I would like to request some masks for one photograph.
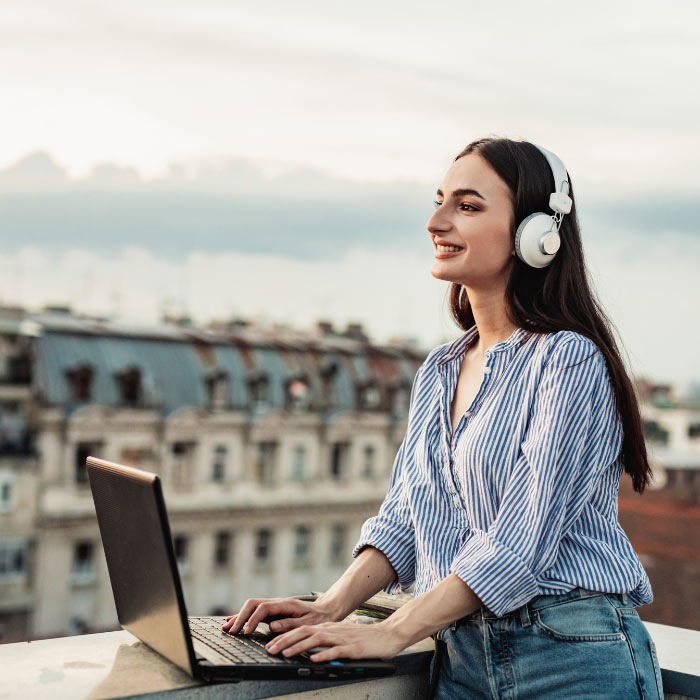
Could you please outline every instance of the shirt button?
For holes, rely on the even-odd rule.
[[[464,414],[464,416],[469,417],[471,415],[471,411],[467,410]]]
[[[486,366],[484,370],[485,374],[490,374],[491,372],[491,368]]]

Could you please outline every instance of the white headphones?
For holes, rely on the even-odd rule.
[[[519,258],[528,265],[535,268],[545,267],[552,263],[560,246],[559,229],[563,216],[571,211],[572,200],[569,196],[570,185],[566,169],[562,161],[553,153],[533,143],[545,156],[554,175],[555,191],[550,194],[549,206],[556,212],[554,216],[540,212],[528,215],[518,226],[515,237],[515,251]]]

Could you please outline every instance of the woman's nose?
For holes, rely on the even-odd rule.
[[[449,228],[449,223],[441,215],[438,208],[433,214],[428,221],[426,225],[427,231],[433,236],[445,231]]]

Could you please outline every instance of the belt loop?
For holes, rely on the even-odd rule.
[[[531,624],[530,616],[529,615],[528,604],[524,604],[520,609],[520,614],[521,626],[526,627]]]
[[[628,597],[626,592],[622,592],[621,595],[622,601],[624,605],[627,605],[628,601]]]
[[[457,628],[457,620],[456,620],[451,624],[451,628],[453,632],[455,632]]]

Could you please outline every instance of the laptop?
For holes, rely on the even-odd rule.
[[[231,635],[222,631],[223,617],[188,617],[176,562],[160,479],[156,474],[89,456],[85,461],[120,625],[154,650],[195,678],[207,681],[246,679],[274,680],[295,678],[340,679],[385,676],[395,672],[395,664],[379,659],[340,659],[327,662],[314,662],[309,659],[311,651],[291,657],[270,654],[264,647],[275,635],[268,631]]]

